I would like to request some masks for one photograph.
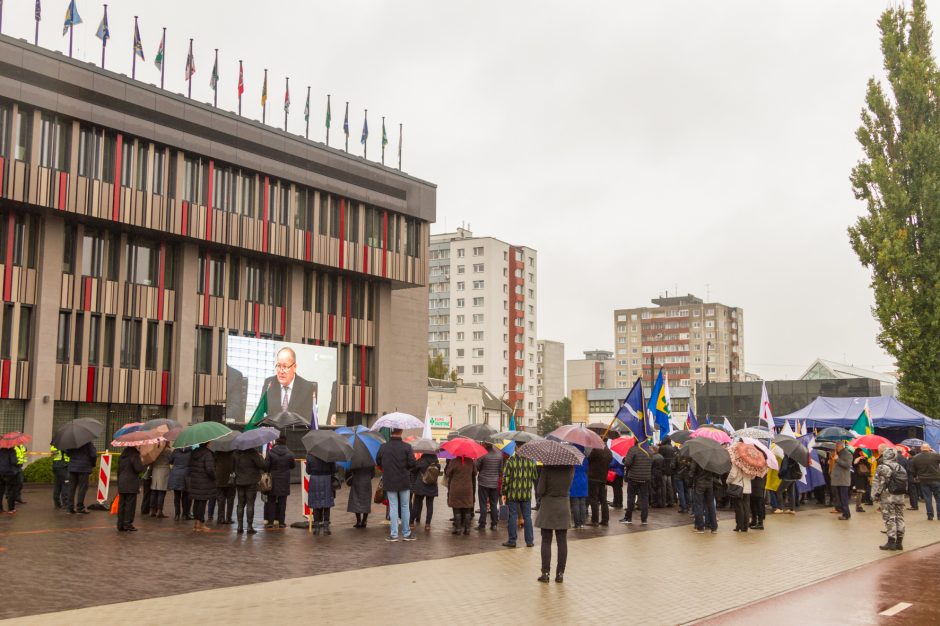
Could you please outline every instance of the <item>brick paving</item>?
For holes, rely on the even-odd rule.
[[[673,510],[654,510],[648,530],[617,526],[605,531],[573,532],[565,584],[538,584],[539,549],[499,549],[502,533],[453,538],[446,531],[447,509],[440,508],[434,531],[411,544],[382,542],[385,526],[361,531],[345,527],[329,538],[312,538],[297,530],[264,533],[248,539],[227,531],[195,536],[178,528],[159,530],[145,520],[144,531],[129,536],[98,528],[102,517],[88,515],[84,520],[96,530],[1,536],[7,560],[20,554],[31,560],[23,574],[37,599],[3,603],[21,615],[78,606],[119,602],[129,597],[145,598],[113,605],[16,618],[16,624],[90,624],[110,615],[132,616],[139,624],[164,624],[169,615],[186,615],[185,622],[274,623],[319,616],[329,622],[357,624],[396,623],[437,616],[453,623],[477,623],[486,616],[522,623],[570,623],[605,620],[615,623],[673,624],[690,622],[755,602],[897,554],[879,551],[881,519],[874,512],[857,515],[848,523],[839,522],[824,509],[803,510],[795,516],[769,515],[766,532],[731,533],[727,511],[722,513],[719,534],[692,534]],[[83,580],[53,572],[41,594],[35,593],[36,558],[43,568],[78,557],[74,546],[81,540],[95,546],[94,564],[83,561]],[[909,551],[940,540],[940,524],[911,516],[905,543]],[[114,577],[122,561],[134,562],[141,573],[128,585]],[[49,554],[27,556],[30,538],[37,537]],[[27,585],[15,582],[7,597],[22,598]]]

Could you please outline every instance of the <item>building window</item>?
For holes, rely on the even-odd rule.
[[[62,171],[68,171],[69,148],[71,135],[71,124],[65,120],[49,114],[43,114],[41,118],[41,129],[40,162],[41,166]]]
[[[65,228],[63,252],[63,274],[73,274],[75,269],[76,243],[76,225],[66,223]]]
[[[484,272],[484,264],[480,263],[481,264],[473,264],[473,272],[476,273],[480,273]]]
[[[259,303],[263,303],[265,293],[264,286],[264,267],[263,263],[256,260],[246,260],[246,299],[251,302]]]
[[[170,323],[164,323],[163,348],[163,371],[169,371],[171,370],[173,347],[173,325]]]
[[[87,178],[100,180],[111,184],[114,180],[114,169],[116,145],[115,136],[103,130],[82,125],[79,136],[79,155],[78,171],[79,175]]]
[[[229,280],[229,292],[228,297],[231,299],[238,299],[239,295],[239,282],[240,260],[237,256],[230,259]]]
[[[14,214],[12,222],[12,248],[13,266],[35,268],[38,242],[39,218],[34,215]],[[6,258],[9,235],[10,221],[8,214],[0,213],[0,259]]]
[[[482,280],[477,280],[473,281],[473,289],[484,289],[484,281]]]
[[[209,295],[216,297],[224,297],[224,256],[219,256],[213,257],[208,251],[200,250],[197,282],[197,293],[204,294],[208,285]],[[208,270],[208,277],[206,273]]]
[[[11,108],[7,104],[0,103],[0,157],[6,157],[10,138]]]
[[[75,320],[74,346],[73,357],[75,364],[81,364],[82,362],[83,343],[84,333],[84,314],[80,312],[76,313]]]
[[[138,369],[140,365],[141,332],[142,328],[142,321],[137,319],[124,318],[122,326],[121,351],[120,367],[130,369]]]
[[[478,358],[480,358],[484,356],[484,349],[482,348],[473,348],[472,356]]]
[[[482,297],[474,297],[473,300],[473,306],[476,307],[482,307],[484,304],[484,298]]]
[[[2,338],[0,338],[0,358],[5,359],[10,359],[11,351],[12,333],[12,329],[14,306],[11,302],[4,305],[3,313]]]
[[[472,370],[473,374],[482,375],[484,372],[484,366],[482,365],[473,365]]]
[[[484,321],[484,314],[474,314],[472,317],[472,322],[475,324],[483,323]]]
[[[458,248],[457,251],[457,257],[460,258],[464,258],[465,256],[465,249],[461,248]]]
[[[482,331],[474,331],[473,334],[473,340],[478,341],[482,341],[484,337],[484,332]]]
[[[69,363],[69,357],[70,338],[71,328],[71,312],[60,311],[59,315],[58,324],[57,346],[56,357],[58,363]]]
[[[113,361],[115,342],[116,317],[112,316],[107,316],[105,320],[103,353],[102,358],[102,365],[105,367],[113,367]]]
[[[15,136],[16,140],[14,148],[14,159],[22,161],[28,161],[29,159],[32,135],[32,112],[20,107],[17,111]]]
[[[197,328],[196,333],[196,372],[200,374],[211,374],[212,358],[212,328]]]
[[[88,351],[88,365],[98,365],[99,357],[100,322],[102,316],[94,314],[90,316]]]
[[[125,246],[127,262],[126,269],[127,269],[126,280],[132,283],[148,286],[156,286],[158,281],[158,271],[159,249],[157,244],[144,240],[129,240]]]
[[[473,250],[473,256],[483,256],[484,252],[484,247],[480,246],[481,247],[474,247]]]
[[[149,370],[156,370],[158,342],[158,321],[148,321],[147,326],[146,348],[145,357],[145,368]]]
[[[20,315],[18,339],[17,352],[17,359],[21,361],[29,360],[29,353],[31,338],[32,307],[21,305],[20,310]]]
[[[202,159],[186,155],[184,161],[184,177],[183,200],[204,206],[208,205],[208,164]]]
[[[286,269],[282,266],[272,264],[269,269],[269,282],[268,305],[283,307],[285,303],[286,283]]]

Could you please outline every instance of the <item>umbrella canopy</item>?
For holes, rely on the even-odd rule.
[[[742,472],[751,477],[760,476],[767,472],[767,460],[763,453],[754,446],[743,442],[738,442],[731,446],[730,453],[732,464],[739,468]]]
[[[717,474],[723,474],[729,471],[731,467],[731,459],[727,450],[717,441],[703,437],[697,437],[689,440],[680,451],[680,455],[687,456],[704,469]]]
[[[856,448],[860,447],[870,450],[877,450],[880,445],[894,446],[893,442],[879,435],[869,434],[871,435],[865,435],[852,440],[851,445]]]
[[[263,426],[256,429],[249,430],[241,433],[236,436],[230,445],[233,450],[248,450],[260,447],[276,440],[280,435],[279,429],[271,427]]]
[[[371,433],[372,431],[368,428],[359,424],[354,427],[345,426],[337,428],[334,432],[338,434],[345,435],[349,435],[359,433]]]
[[[561,441],[579,445],[584,447],[598,449],[606,446],[599,435],[582,424],[569,424],[560,427],[549,433],[548,437],[554,437]]]
[[[474,459],[481,457],[487,454],[487,450],[475,441],[466,437],[457,437],[442,444],[440,449],[451,454],[455,457],[464,457]]]
[[[276,414],[267,416],[261,421],[261,425],[268,426],[278,429],[285,429],[294,426],[300,426],[309,427],[309,420],[296,413],[288,411],[283,411]]]
[[[459,428],[457,432],[458,436],[463,437],[477,441],[488,441],[497,433],[496,429],[488,424],[484,423],[480,423],[476,424],[470,424]]]
[[[563,466],[567,465],[574,466],[581,465],[585,457],[581,452],[571,445],[551,440],[544,439],[527,443],[520,448],[518,452],[519,456],[542,463],[547,466]]]
[[[357,426],[354,430],[347,427],[333,432],[341,434],[352,447],[352,456],[348,463],[341,464],[347,469],[355,469],[372,467],[376,465],[376,455],[384,440],[379,434],[372,432],[361,426]]]
[[[850,441],[856,436],[846,429],[839,427],[828,427],[820,431],[816,438],[817,441],[827,441],[831,442],[840,441]]]
[[[609,430],[609,426],[610,425],[598,422],[593,422],[589,424],[588,423],[587,428],[599,433],[602,434]]]
[[[376,432],[382,428],[387,428],[394,430],[423,429],[425,423],[415,416],[401,412],[393,412],[382,416],[372,425],[371,430]]]
[[[129,432],[115,438],[111,443],[112,446],[119,447],[136,447],[144,445],[152,445],[160,443],[164,440],[160,433],[153,431],[136,430],[136,431]]]
[[[520,443],[524,443],[541,439],[543,438],[534,433],[526,431],[505,431],[494,434],[491,438],[496,440],[513,441]]]
[[[762,452],[765,458],[768,468],[774,470],[779,470],[779,462],[776,456],[772,452],[766,443],[766,442],[756,439],[750,438],[743,438],[742,441],[753,446]]]
[[[160,427],[165,427],[168,431],[177,428],[181,428],[182,426],[178,421],[166,418],[156,418],[143,423],[142,430],[154,430]]]
[[[206,443],[222,437],[233,431],[219,422],[201,422],[189,426],[182,430],[173,443],[173,448],[184,448]]]
[[[60,427],[53,436],[52,442],[59,450],[67,450],[79,448],[93,441],[102,435],[104,427],[99,421],[92,418],[78,418]]]
[[[692,432],[687,430],[681,430],[679,431],[675,431],[669,435],[672,442],[680,445],[685,443],[691,438]]]
[[[611,451],[615,456],[619,456],[618,460],[622,462],[623,459],[631,448],[636,444],[636,439],[633,437],[622,437],[610,441],[609,447]]]
[[[423,438],[416,441],[412,444],[413,451],[417,453],[432,453],[436,454],[440,450],[440,445],[436,442],[430,439],[425,439]]]
[[[731,443],[731,438],[725,431],[714,427],[701,427],[691,433],[691,438],[696,439],[703,438],[711,440],[719,444]]]
[[[836,442],[832,441],[817,441],[812,447],[818,450],[825,450],[830,451],[835,450],[836,446]]]
[[[762,440],[769,442],[773,440],[773,434],[767,430],[751,427],[753,428],[746,428],[735,431],[734,436],[738,438],[743,438],[745,437]]]
[[[7,433],[0,437],[0,449],[6,449],[13,448],[20,445],[26,445],[32,440],[32,436],[16,431]]]
[[[786,435],[777,435],[774,439],[774,443],[783,451],[785,456],[795,461],[806,468],[809,458],[809,452],[803,444],[794,438]]]
[[[165,440],[169,442],[174,442],[179,436],[182,433],[183,429],[182,427],[177,427],[166,432],[162,435]],[[158,427],[157,430],[161,432],[163,427]]]
[[[906,439],[901,442],[901,444],[907,446],[912,449],[918,449],[925,443],[924,440],[916,438],[909,438],[911,439]]]
[[[167,446],[168,442],[161,436],[159,442],[155,444],[144,444],[139,446],[138,449],[140,453],[141,461],[144,465],[150,465],[159,457]],[[155,433],[159,435],[161,434],[161,430],[156,430]]]
[[[209,442],[208,447],[214,452],[231,452],[235,450],[233,443],[240,433],[236,431],[232,431],[231,433],[227,434],[220,438]],[[172,434],[175,431],[171,431]]]
[[[350,461],[353,453],[353,448],[344,436],[328,430],[312,430],[303,436],[302,441],[309,454],[325,462],[339,462]]]
[[[126,434],[150,429],[143,428],[143,422],[134,422],[126,424],[116,431],[113,436],[115,440]]]

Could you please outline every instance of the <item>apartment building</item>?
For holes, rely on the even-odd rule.
[[[584,351],[584,359],[567,360],[566,395],[570,398],[574,389],[617,389],[616,361],[613,352],[604,350]]]
[[[554,402],[562,400],[565,396],[565,372],[564,343],[548,340],[537,340],[537,403],[536,407],[537,417],[541,418],[544,413]]]

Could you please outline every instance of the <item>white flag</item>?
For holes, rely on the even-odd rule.
[[[773,431],[774,427],[774,423],[768,394],[765,381],[762,385],[761,403],[760,405],[759,418]]]
[[[421,438],[426,439],[432,439],[432,434],[430,420],[429,406],[426,410],[426,416],[422,433]]]

